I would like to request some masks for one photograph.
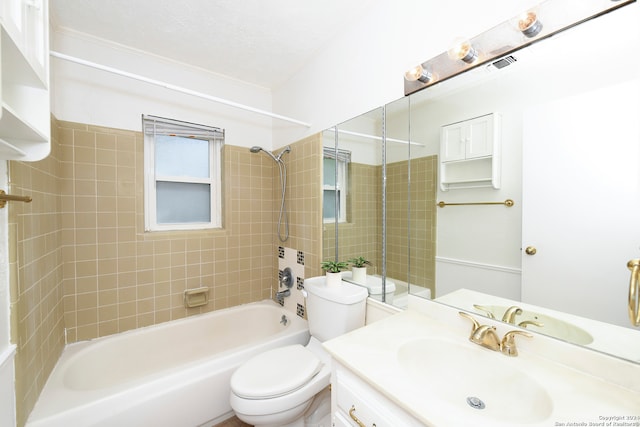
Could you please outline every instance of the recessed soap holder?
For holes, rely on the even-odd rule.
[[[208,304],[209,299],[209,295],[210,289],[207,287],[202,287],[198,288],[190,289],[184,291],[184,304],[186,308],[192,308],[202,306]]]

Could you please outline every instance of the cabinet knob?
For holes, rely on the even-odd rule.
[[[537,249],[536,248],[532,246],[529,246],[525,248],[525,253],[528,255],[535,255],[537,253]]]

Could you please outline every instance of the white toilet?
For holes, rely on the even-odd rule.
[[[327,287],[324,276],[305,279],[304,286],[307,292],[306,307],[309,329],[311,338],[306,347],[298,344],[273,349],[254,357],[240,366],[232,375],[230,383],[231,389],[230,404],[239,419],[257,427],[293,427],[330,426],[330,402],[328,389],[331,371],[330,357],[322,348],[322,342],[360,327],[364,326],[367,292],[365,288],[342,281],[340,286]]]

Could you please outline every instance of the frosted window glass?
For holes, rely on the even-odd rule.
[[[335,194],[335,190],[324,190],[323,203],[323,219],[327,220],[331,220],[336,218],[336,207]],[[338,197],[338,212],[339,210],[340,198]],[[338,196],[341,195],[338,192]]]
[[[209,142],[205,140],[161,135],[157,135],[155,140],[156,166],[156,172],[157,176],[185,176],[201,178],[208,178],[210,174],[209,167]]]
[[[208,222],[211,220],[211,204],[210,200],[211,194],[210,184],[179,183],[175,182],[157,182],[156,191],[157,219],[157,224]]]
[[[335,159],[325,158],[323,160],[323,168],[324,186],[335,186],[336,182],[335,176],[336,170],[336,163]]]

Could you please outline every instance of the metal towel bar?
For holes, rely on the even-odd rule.
[[[18,196],[6,194],[5,190],[0,190],[0,208],[4,208],[6,204],[7,201],[19,201],[27,203],[30,203],[33,199],[29,196]]]
[[[476,202],[454,203],[447,203],[443,201],[438,202],[437,205],[438,206],[442,208],[446,206],[450,206],[473,205],[504,205],[508,207],[510,207],[514,206],[515,202],[511,199],[507,199],[503,202]]]

